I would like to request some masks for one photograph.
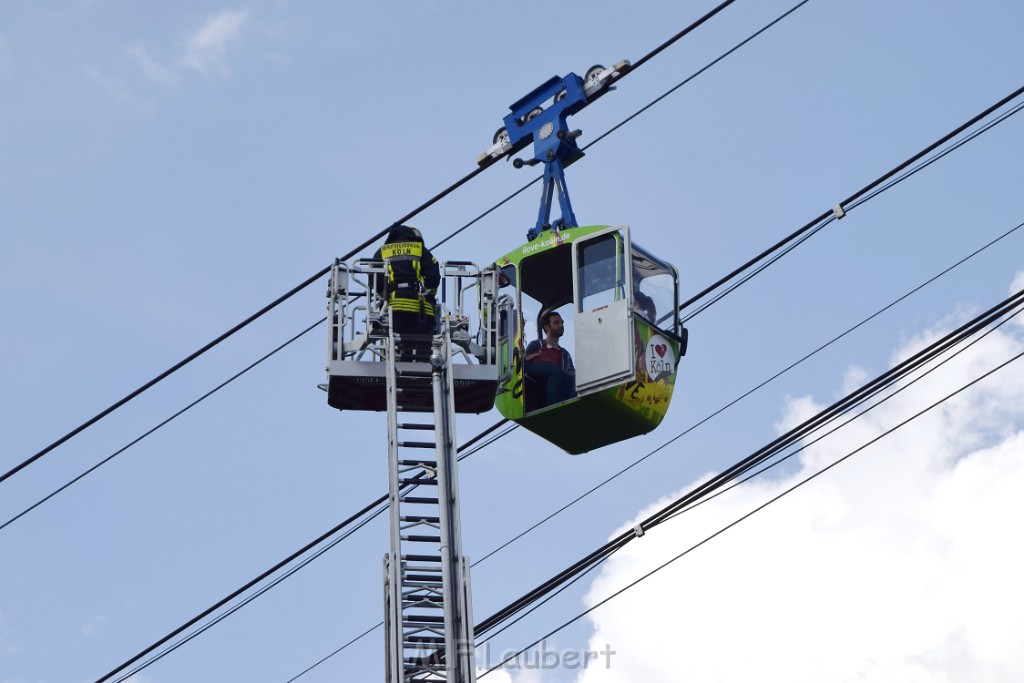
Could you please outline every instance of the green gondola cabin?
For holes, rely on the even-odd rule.
[[[499,259],[498,389],[495,405],[503,415],[574,455],[649,432],[659,425],[666,413],[675,387],[679,359],[686,353],[687,335],[678,318],[678,275],[675,268],[632,242],[628,226],[590,226],[543,231],[537,238]],[[559,312],[567,329],[561,345],[570,351],[575,365],[575,397],[547,406],[543,385],[527,371],[523,360],[528,341],[543,336],[539,319],[549,311]]]

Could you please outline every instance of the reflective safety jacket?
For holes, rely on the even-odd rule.
[[[386,276],[384,291],[380,292],[394,311],[419,314],[423,318],[434,318],[436,314],[434,298],[440,282],[440,271],[438,263],[423,242],[417,230],[404,226],[398,226],[392,229],[385,243],[374,255],[375,259],[384,261]]]

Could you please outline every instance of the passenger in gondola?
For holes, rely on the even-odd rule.
[[[398,336],[413,335],[401,342],[399,360],[425,360],[429,359],[431,342],[428,337],[436,333],[436,306],[435,295],[440,282],[440,271],[438,263],[424,243],[421,233],[414,227],[396,224],[391,229],[382,247],[375,252],[374,260],[384,260],[385,272],[384,282],[376,282],[377,293],[384,299],[386,308],[390,308],[395,332]]]
[[[526,348],[524,358],[526,375],[540,383],[544,390],[544,406],[553,404],[573,398],[576,394],[575,368],[570,353],[559,345],[559,339],[564,335],[564,321],[559,313],[551,311],[542,315],[541,322],[545,339],[531,341]]]
[[[656,322],[656,314],[655,305],[653,299],[640,290],[640,274],[634,269],[633,276],[633,303],[634,311],[652,322]]]

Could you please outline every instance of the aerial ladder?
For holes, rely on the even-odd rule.
[[[389,486],[391,549],[384,562],[387,683],[430,681],[469,683],[475,681],[473,630],[468,563],[462,553],[457,480],[453,374],[449,328],[443,325],[440,333],[431,338],[430,362],[402,363],[396,361],[399,339],[391,330],[386,341]],[[415,420],[415,414],[432,413],[432,421]]]
[[[462,553],[458,492],[455,417],[457,412],[484,412],[493,406],[497,376],[495,359],[497,271],[462,262],[444,263],[437,333],[425,335],[397,335],[376,281],[384,276],[383,263],[364,260],[353,264],[335,263],[328,293],[329,328],[329,402],[340,409],[379,410],[387,412],[390,530],[390,549],[384,560],[386,683],[426,682],[471,683],[475,680],[473,625],[468,561]],[[411,345],[430,347],[429,356],[419,355],[407,359],[402,349]],[[479,325],[475,335],[469,333],[473,317]]]

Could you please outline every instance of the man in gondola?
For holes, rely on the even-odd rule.
[[[436,333],[436,306],[435,295],[440,282],[440,271],[438,263],[426,246],[419,230],[410,226],[395,224],[391,228],[383,246],[374,253],[374,260],[384,260],[385,273],[384,282],[377,282],[377,292],[384,298],[386,306],[390,308],[395,332],[398,336],[413,335],[401,343],[400,360],[428,360],[430,353],[431,342],[426,338]]]
[[[550,405],[570,399],[576,395],[575,369],[570,353],[559,345],[559,339],[564,335],[564,322],[560,314],[550,310],[541,317],[541,324],[545,336],[543,340],[534,340],[527,345],[524,356],[526,375],[538,381],[545,388],[545,405]]]

